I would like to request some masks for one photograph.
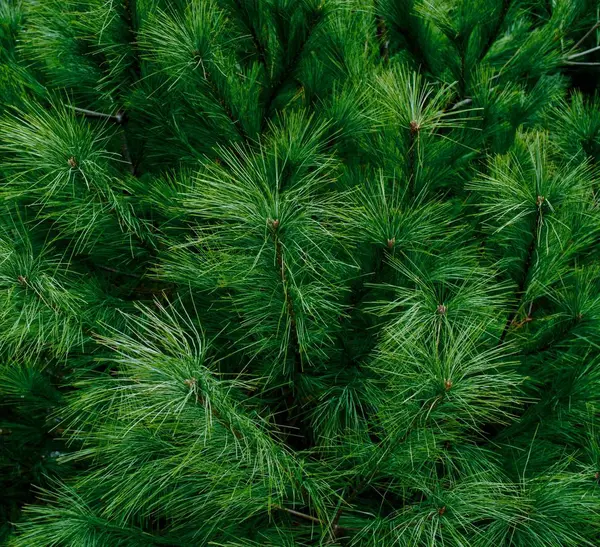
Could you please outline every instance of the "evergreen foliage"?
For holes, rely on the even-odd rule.
[[[0,0],[0,542],[13,547],[290,546],[591,546],[600,544],[600,129],[600,4],[587,0]]]

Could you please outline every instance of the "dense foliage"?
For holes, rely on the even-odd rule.
[[[600,207],[600,98],[595,95],[600,63],[600,5],[589,0],[0,0],[0,541],[14,547],[259,546],[581,546],[600,544]]]

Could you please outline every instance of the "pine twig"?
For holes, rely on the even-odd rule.
[[[415,168],[415,149],[417,145],[417,142],[420,129],[418,122],[414,120],[410,122],[410,129],[409,127],[410,135],[408,157],[408,169],[409,173],[408,186],[409,197],[411,200],[414,196],[415,190],[416,166]]]
[[[285,262],[283,255],[283,248],[277,232],[280,221],[276,219],[271,221],[270,226],[273,232],[273,238],[275,245],[276,259],[282,282],[287,313],[290,320],[290,329],[292,348],[294,355],[295,366],[294,373],[296,375],[303,372],[303,366],[297,330],[296,318],[294,304],[290,294]]]
[[[261,132],[264,130],[270,114],[274,102],[284,85],[288,80],[294,68],[298,63],[313,32],[321,19],[321,14],[319,11],[312,19],[309,24],[306,37],[302,42],[290,62],[285,67],[274,86],[271,87],[265,102],[264,115],[261,128]]]
[[[317,517],[278,505],[273,506],[279,510],[283,511],[293,516],[315,523],[319,525],[323,528],[327,527],[325,523]],[[356,528],[342,527],[338,526],[336,530],[348,530],[357,531],[360,529]]]
[[[120,275],[137,279],[140,279],[140,276],[129,272],[125,272],[114,268],[102,265],[97,265],[100,269],[113,273]]]
[[[501,30],[511,5],[511,0],[502,0],[502,8],[495,26],[488,39],[479,57],[481,61],[487,54],[497,39]]]
[[[600,21],[599,21],[594,24],[582,38],[569,50],[569,53],[577,49],[596,29],[600,28]]]
[[[600,66],[600,62],[579,62],[569,61],[565,61],[566,66],[567,65],[574,66]]]
[[[509,315],[506,322],[500,337],[499,344],[502,345],[506,337],[511,326],[515,321],[517,315],[522,304],[522,300],[526,290],[527,281],[537,246],[542,219],[541,209],[545,200],[542,196],[538,196],[538,200],[535,224],[535,230],[526,254],[524,265],[524,272],[516,294],[517,301],[513,310]]]
[[[265,48],[260,39],[253,24],[248,18],[244,17],[243,21],[249,32],[254,46],[261,62],[265,68],[267,67],[266,52]],[[242,4],[241,0],[234,0],[234,3],[237,9],[242,13],[247,12]]]
[[[123,158],[128,165],[129,170],[132,175],[136,176],[136,169],[131,156],[126,135],[124,129],[124,127],[128,120],[127,112],[119,110],[116,114],[112,115],[88,109],[76,107],[68,104],[64,105],[76,112],[88,118],[97,119],[103,119],[115,123],[123,128],[122,137],[121,153]]]
[[[454,104],[445,110],[445,112],[451,112],[459,109],[465,106],[469,105],[474,101],[470,98],[466,98]]]
[[[339,531],[347,528],[339,526],[339,522],[345,508],[344,505],[347,505],[353,501],[361,492],[367,484],[370,479],[376,474],[384,458],[392,446],[390,445],[383,448],[383,453],[370,472],[368,476],[363,477],[357,486],[353,487],[347,499],[339,507],[331,523],[331,528],[334,540],[336,538]],[[409,437],[415,426],[416,422],[414,419],[402,436],[394,445],[395,446],[405,442]],[[378,448],[383,446],[383,440],[380,440],[376,445]]]
[[[135,75],[137,80],[140,80],[142,73],[140,64],[139,53],[137,50],[137,30],[135,20],[136,9],[135,4],[136,0],[124,0],[123,4],[125,19],[129,36],[129,40],[132,45],[133,53],[133,60],[131,67]]]
[[[377,40],[380,46],[379,49],[380,56],[384,61],[388,61],[389,57],[389,41],[387,38],[387,27],[384,18],[380,15],[376,14],[375,18],[376,26],[376,32]],[[378,7],[379,2],[375,0],[375,10],[378,11]]]
[[[346,529],[339,526],[339,522],[343,513],[344,509],[344,504],[350,504],[362,490],[366,484],[367,479],[363,478],[359,484],[353,488],[350,494],[346,500],[342,503],[340,505],[331,523],[331,527],[332,533],[334,538],[337,537],[339,530]]]
[[[573,59],[578,58],[597,51],[600,51],[600,46],[596,46],[587,50],[574,54],[567,56],[567,61],[569,61]]]
[[[210,73],[205,71],[205,81],[214,100],[218,102],[223,111],[243,141],[248,141],[248,136],[242,125],[240,124],[240,120],[235,117],[231,109],[219,91]]]
[[[377,35],[378,41],[380,45],[380,57],[385,61],[389,61],[389,41],[387,38],[387,30],[385,22],[382,17],[378,16],[377,19]]]
[[[128,165],[130,173],[134,176],[136,175],[136,170],[132,160],[128,145],[127,138],[125,133],[123,130],[121,137],[122,142],[121,145],[121,151],[123,158]]]
[[[67,104],[64,105],[78,113],[90,118],[105,119],[113,122],[118,125],[122,125],[126,119],[126,115],[124,111],[118,111],[116,115],[112,115],[87,109],[77,107]]]
[[[402,27],[396,22],[392,22],[392,26],[395,31],[404,38],[407,50],[418,60],[420,72],[431,72],[431,68],[428,59],[425,57],[424,52],[415,36],[410,31],[409,27]]]
[[[318,524],[324,527],[324,523],[318,518],[295,510],[280,506],[274,506],[278,509],[288,513],[299,518],[305,519]]]

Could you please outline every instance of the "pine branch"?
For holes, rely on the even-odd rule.
[[[330,526],[332,533],[333,540],[338,537],[339,532],[345,528],[339,526],[339,522],[342,516],[344,511],[347,507],[363,490],[368,484],[368,482],[378,471],[388,453],[392,450],[392,446],[388,444],[378,459],[375,465],[368,476],[364,476],[357,485],[353,486],[346,500],[341,501],[338,509],[335,514]],[[404,443],[408,438],[418,423],[413,420],[409,427],[398,441],[394,443],[394,446]],[[378,449],[384,445],[384,438],[377,442],[376,448]]]
[[[577,49],[593,32],[599,28],[600,28],[600,21],[597,21],[586,33],[586,34],[577,41],[570,50],[569,53]]]
[[[584,51],[574,54],[569,55],[566,57],[567,61],[571,61],[572,60],[589,54],[598,51],[600,51],[600,46],[596,46],[588,49]]]
[[[77,113],[84,115],[86,117],[91,118],[104,119],[113,122],[118,125],[122,125],[126,120],[126,113],[123,111],[118,111],[117,114],[113,115],[108,114],[87,109],[77,107],[67,104],[64,105]]]
[[[133,50],[132,53],[133,61],[131,66],[137,81],[141,80],[142,74],[139,58],[137,40],[137,29],[135,24],[136,4],[136,0],[123,0],[124,11],[129,35],[129,41]]]
[[[244,16],[243,19],[244,24],[250,33],[250,36],[259,58],[264,67],[267,68],[266,50],[260,39],[252,22],[248,17]],[[243,0],[234,0],[234,3],[240,13],[247,15],[247,11],[243,4]]]
[[[136,279],[140,279],[141,276],[128,272],[127,272],[110,267],[103,265],[98,265],[99,268],[112,273],[118,274],[118,275],[132,278]]]
[[[524,545],[585,545],[594,543],[600,529],[600,500],[588,492],[598,486],[600,451],[593,412],[600,395],[600,308],[597,246],[600,230],[597,159],[600,148],[598,101],[585,96],[595,83],[597,8],[589,2],[549,2],[344,0],[75,1],[47,0],[0,3],[0,199],[0,389],[0,489],[0,544],[4,539],[6,515],[21,523],[9,541],[16,547],[98,544],[215,544],[285,546],[305,544]],[[46,475],[65,474],[35,500],[25,494]],[[78,104],[47,107],[49,98],[65,94]],[[60,398],[60,423],[46,419]],[[49,424],[61,440],[48,437]]]
[[[459,91],[459,97],[463,98],[467,90],[466,85],[466,80],[467,82],[466,76],[467,72],[466,67],[466,47],[461,47],[459,51],[461,63],[460,66]],[[462,100],[458,102],[463,102]]]
[[[309,41],[313,32],[321,20],[322,16],[321,10],[311,16],[312,17],[308,24],[306,35],[304,39],[298,48],[290,62],[286,64],[275,84],[270,86],[265,102],[263,119],[261,127],[261,132],[263,132],[270,117],[274,101],[282,90],[283,86],[287,83],[301,58],[305,48]]]
[[[377,14],[378,10],[378,2],[379,1],[375,0],[374,4],[376,15],[375,14],[376,34],[377,41],[379,44],[379,53],[381,58],[385,61],[389,61],[389,40],[387,34],[387,29],[386,25],[385,20],[382,16]]]
[[[83,115],[88,118],[97,119],[103,119],[114,123],[122,127],[121,136],[121,153],[123,160],[127,163],[129,171],[133,176],[137,176],[136,169],[130,154],[125,128],[128,120],[128,114],[120,109],[115,115],[111,115],[87,109],[72,106],[67,104],[66,106],[79,114]]]
[[[432,68],[427,59],[422,48],[420,47],[419,42],[414,33],[411,32],[409,26],[403,28],[398,22],[394,21],[392,23],[392,27],[399,35],[403,37],[407,49],[418,63],[419,71],[422,73],[432,73]]]
[[[466,98],[464,99],[459,101],[455,103],[450,105],[447,109],[444,110],[447,112],[451,112],[456,110],[460,110],[463,107],[472,104],[473,100],[472,98]]]
[[[495,25],[491,33],[480,54],[479,59],[483,60],[498,38],[499,35],[511,5],[511,0],[502,0],[502,5],[501,10]]]
[[[287,314],[290,320],[291,348],[293,352],[295,365],[294,374],[295,378],[303,372],[303,366],[301,350],[298,337],[295,311],[287,276],[282,244],[278,234],[280,223],[279,219],[275,219],[270,222],[275,246],[276,260],[283,289]]]
[[[225,99],[219,91],[214,81],[210,72],[205,71],[205,80],[210,90],[213,99],[218,103],[229,120],[243,141],[248,141],[249,137],[240,122],[240,120],[235,117],[230,107],[227,103]]]
[[[542,207],[545,200],[543,196],[538,196],[537,201],[537,206],[536,215],[534,223],[535,229],[526,253],[521,281],[515,294],[517,301],[512,312],[509,314],[500,337],[499,344],[503,343],[510,328],[513,324],[520,309],[521,309],[522,301],[526,291],[526,286],[530,271],[534,261],[533,261],[536,251],[542,223]]]
[[[324,528],[324,523],[319,519],[313,516],[290,509],[285,507],[279,506],[274,506],[278,509],[286,512],[292,515],[318,524]]]
[[[132,160],[125,131],[121,132],[121,149],[123,158],[128,165],[130,173],[133,177],[137,175],[135,166]]]
[[[600,62],[581,62],[569,61],[565,61],[565,64],[571,66],[600,66]]]
[[[339,526],[339,522],[342,516],[345,506],[349,505],[356,497],[356,496],[360,494],[367,483],[367,478],[363,478],[359,484],[353,488],[349,495],[347,499],[340,503],[340,506],[337,511],[331,523],[332,536],[334,539],[338,537],[340,531],[346,529],[346,528]]]
[[[416,162],[415,158],[420,129],[421,129],[419,124],[415,119],[410,122],[409,130],[410,138],[409,136],[408,155],[408,195],[411,201],[415,195]]]

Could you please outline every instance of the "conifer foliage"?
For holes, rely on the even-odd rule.
[[[13,547],[370,546],[580,546],[600,544],[600,99],[595,93],[600,63],[600,6],[593,0],[0,0],[0,541]]]

